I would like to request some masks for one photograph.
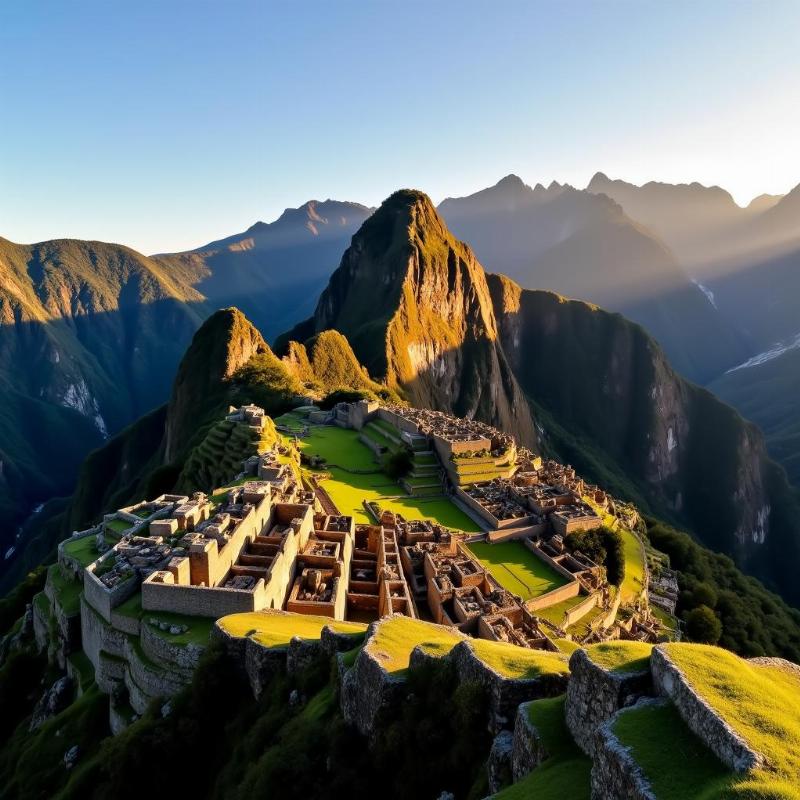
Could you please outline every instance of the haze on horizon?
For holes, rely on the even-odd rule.
[[[32,0],[0,8],[0,92],[6,121],[0,128],[0,235],[21,243],[63,237],[118,241],[148,253],[188,249],[279,216],[284,208],[327,197],[375,205],[402,185],[423,189],[436,200],[475,192],[513,171],[529,184],[557,180],[582,188],[597,170],[638,184],[651,180],[721,185],[743,206],[760,193],[784,193],[800,182],[800,84],[796,79],[800,58],[800,4],[793,2],[675,2],[507,3],[498,11],[478,2],[325,3],[314,0],[300,7],[247,0],[234,4],[147,1],[122,6],[87,0],[65,5],[54,0]]]

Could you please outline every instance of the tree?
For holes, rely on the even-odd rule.
[[[722,632],[722,624],[711,608],[705,605],[701,605],[688,612],[685,619],[686,623],[686,632],[690,639],[695,642],[710,644],[716,644],[720,639]]]
[[[387,475],[394,480],[398,480],[406,476],[412,467],[412,456],[409,450],[402,448],[385,456],[383,462],[383,468]]]

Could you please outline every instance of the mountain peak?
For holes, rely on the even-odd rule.
[[[496,188],[501,188],[523,190],[528,188],[521,178],[515,174],[511,173],[502,178],[496,185]]]

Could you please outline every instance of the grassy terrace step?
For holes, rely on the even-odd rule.
[[[590,782],[591,760],[582,753],[572,739],[565,722],[564,708],[565,700],[563,696],[538,700],[527,705],[529,719],[542,738],[546,750],[550,755],[545,761],[519,782],[495,795],[498,800],[528,800],[532,798],[539,800],[590,800]]]
[[[80,538],[68,539],[64,545],[64,550],[66,554],[75,559],[84,567],[96,560],[100,555],[96,548],[95,539],[94,534]]]
[[[716,757],[686,726],[674,706],[668,704],[663,706],[644,706],[631,709],[620,715],[613,727],[613,731],[622,744],[630,750],[632,756],[643,772],[659,800],[703,800],[726,796],[742,780],[733,776]],[[669,747],[665,749],[664,742],[669,742]]]
[[[503,587],[526,600],[542,595],[565,584],[567,580],[525,547],[521,542],[513,541],[493,544],[486,542],[475,542],[469,545],[469,549]]]
[[[423,621],[400,616],[393,616],[382,621],[375,634],[365,646],[369,653],[390,673],[401,674],[408,669],[411,653],[419,645],[428,653],[440,656],[447,655],[459,642],[468,641],[479,658],[503,676],[511,678],[533,678],[543,674],[568,674],[567,657],[562,654],[522,648],[500,642],[466,638],[451,629]]]
[[[618,673],[626,673],[643,671],[649,669],[649,661],[652,650],[652,645],[634,641],[623,641],[619,640],[591,645],[586,648],[592,662],[611,672]]]
[[[286,647],[294,636],[309,640],[320,639],[324,626],[329,626],[339,633],[352,634],[358,636],[365,633],[367,626],[361,623],[344,621],[336,621],[328,617],[276,611],[256,612],[235,614],[223,617],[217,623],[223,631],[234,637],[249,637],[267,647]]]
[[[149,630],[169,643],[178,646],[184,646],[190,644],[205,646],[208,642],[214,619],[210,618],[185,615],[162,611],[146,611],[141,608],[141,593],[137,592],[116,608],[115,612],[121,615],[141,620],[143,625],[147,625]],[[172,634],[168,631],[162,631],[158,626],[148,623],[151,618],[170,625],[176,625],[187,626],[188,630],[178,634]]]
[[[744,791],[745,785],[766,794],[770,789],[792,780],[792,793],[774,796],[800,798],[800,792],[796,780],[800,772],[800,675],[798,671],[781,665],[751,663],[724,649],[709,646],[672,643],[664,646],[664,650],[670,659],[683,673],[693,690],[754,750],[764,756],[770,768],[755,771],[748,782],[736,785]]]

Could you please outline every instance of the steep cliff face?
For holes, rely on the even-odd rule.
[[[215,312],[196,333],[178,369],[167,411],[164,449],[166,462],[173,461],[191,439],[197,427],[197,421],[215,413],[223,405],[226,382],[255,355],[272,353],[259,332],[237,308],[229,308]]]
[[[290,340],[301,340],[332,327],[346,336],[356,355],[373,376],[384,379],[389,386],[401,390],[413,404],[451,411],[459,415],[479,417],[514,432],[523,442],[533,445],[537,441],[531,415],[501,348],[485,274],[470,249],[451,235],[426,195],[406,190],[392,194],[361,228],[321,296],[313,317],[278,339],[275,347],[286,349]]]
[[[784,591],[793,591],[783,560],[800,561],[795,502],[778,467],[769,460],[761,432],[708,392],[685,381],[676,374],[657,345],[638,325],[585,303],[568,300],[552,293],[524,290],[503,276],[489,275],[489,281],[503,347],[520,385],[538,410],[549,435],[549,444],[583,469],[616,486],[625,494],[639,496],[652,508],[688,522],[706,546],[730,554],[765,579],[782,583]]]

